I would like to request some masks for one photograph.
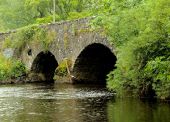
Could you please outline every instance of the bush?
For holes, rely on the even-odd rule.
[[[25,66],[21,61],[12,59],[7,59],[1,55],[0,56],[0,78],[1,82],[3,80],[7,80],[12,78],[16,78],[20,76],[21,76],[26,73],[26,68]]]
[[[115,11],[109,15],[100,16],[99,21],[96,21],[99,26],[105,29],[105,31],[108,36],[111,43],[116,48],[117,52],[117,61],[116,65],[117,69],[112,72],[108,75],[108,87],[116,91],[119,93],[123,90],[129,90],[139,95],[143,95],[146,97],[150,96],[154,90],[159,98],[169,98],[170,94],[169,66],[165,65],[169,65],[170,57],[170,23],[169,19],[170,15],[170,11],[169,7],[170,1],[164,0],[150,0],[146,1],[136,0],[134,1],[127,1],[115,2],[113,9],[116,5]],[[154,74],[153,71],[157,71],[157,74]]]
[[[166,98],[170,98],[170,57],[168,58],[162,57],[159,57],[155,58],[155,60],[152,60],[148,62],[144,69],[144,70],[146,77],[147,77],[152,80],[153,83],[152,84],[153,89],[155,90],[157,95],[162,98],[164,99]]]
[[[65,76],[69,75],[68,72],[68,70],[70,70],[72,62],[71,61],[71,60],[66,59],[62,61],[57,68],[55,72],[56,75],[61,76]]]
[[[70,12],[68,16],[68,20],[78,19],[88,17],[92,14],[91,13],[87,11],[88,12],[85,11],[83,12]]]
[[[20,61],[17,61],[13,62],[13,64],[11,68],[11,72],[10,70],[11,74],[10,72],[11,77],[17,78],[17,77],[21,76],[26,73],[26,68],[24,64]]]
[[[39,24],[51,23],[53,20],[53,16],[52,15],[50,16],[45,17],[41,18],[37,18],[36,20],[36,23]],[[55,15],[55,21],[60,21],[61,19],[59,15]]]

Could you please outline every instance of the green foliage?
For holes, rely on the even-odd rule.
[[[24,0],[25,2],[24,1],[24,6],[27,12],[28,10],[30,14],[31,12],[31,18],[42,18],[46,16],[46,15],[50,15],[49,14],[48,12],[51,10],[49,10],[51,2],[49,1],[51,0]]]
[[[36,24],[47,23],[51,23],[53,19],[53,0],[4,0],[0,0],[0,18],[1,18],[0,22],[1,26],[0,27],[0,31],[7,31],[11,29],[15,29],[32,24],[38,23]],[[54,0],[56,1],[55,6],[56,6],[55,11],[55,15],[56,21],[65,20],[69,20],[81,18],[86,17],[93,15],[98,15],[103,13],[106,14],[109,12],[113,11],[113,0]]]
[[[0,31],[7,31],[11,29],[17,28],[30,24],[32,24],[34,20],[30,17],[31,15],[28,10],[27,12],[24,6],[24,4],[25,0],[0,0],[0,18],[1,18],[0,22],[1,26],[0,27]]]
[[[56,75],[59,76],[67,76],[68,75],[68,71],[71,67],[72,63],[71,60],[66,59],[62,61],[57,68],[55,72]]]
[[[98,28],[104,28],[106,33],[109,37],[111,44],[116,47],[117,53],[117,69],[108,75],[108,87],[118,92],[119,93],[123,90],[129,90],[140,95],[144,92],[149,95],[150,93],[148,85],[152,87],[158,97],[168,98],[170,95],[170,91],[169,68],[165,65],[169,65],[170,47],[170,37],[169,39],[170,31],[170,23],[169,19],[170,15],[170,8],[169,10],[170,1],[162,0],[151,0],[145,1],[139,0],[129,1],[123,0],[121,1],[114,1],[112,5],[113,5],[114,11],[107,15],[102,15],[94,20],[94,25]],[[156,74],[152,73],[155,69],[158,73]]]
[[[22,28],[15,32],[11,34],[11,36],[7,38],[6,39],[3,45],[4,48],[10,48],[8,47],[15,48],[20,48],[24,47],[26,43],[28,43],[33,40],[34,35],[35,35],[39,28],[36,27],[38,26],[27,26],[23,28]]]
[[[37,24],[50,23],[53,21],[53,17],[50,15],[51,16],[47,16],[42,18],[37,18],[36,21]],[[61,19],[60,16],[56,14],[55,16],[55,20],[58,21],[62,20]]]
[[[152,84],[153,88],[156,92],[158,96],[164,99],[168,97],[169,99],[170,95],[170,59],[169,61],[170,57],[169,58],[161,57],[157,57],[155,60],[149,61],[145,67],[144,72],[146,76],[147,77],[151,79],[152,79],[153,83]]]
[[[10,73],[11,77],[15,77],[16,78],[20,76],[21,76],[26,73],[26,68],[24,64],[20,61],[17,60],[17,61],[14,62],[13,60],[12,63],[13,61],[13,65],[12,65]]]
[[[6,39],[3,45],[4,48],[10,48],[8,47],[12,48],[20,50],[19,51],[25,48],[26,44],[28,44],[32,42],[37,43],[35,42],[42,44],[44,50],[48,50],[49,46],[49,44],[53,41],[55,34],[54,32],[51,32],[46,29],[47,28],[40,27],[36,25],[31,25],[33,26],[27,26],[23,28],[18,29],[17,32],[13,33],[10,37],[6,38]]]
[[[26,73],[26,68],[25,66],[21,61],[12,59],[7,59],[0,54],[0,80],[3,81],[1,80],[6,80],[12,78],[16,78],[20,76],[21,76]]]
[[[84,12],[79,13],[81,12],[70,12],[68,16],[68,20],[78,19],[90,16],[92,15],[92,13],[84,11]]]

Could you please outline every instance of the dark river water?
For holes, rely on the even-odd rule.
[[[113,93],[109,92],[104,88],[99,86],[70,85],[62,84],[27,84],[25,85],[6,85],[0,86],[0,122],[170,122],[170,104],[166,103],[142,101],[138,99],[130,98],[114,98]]]

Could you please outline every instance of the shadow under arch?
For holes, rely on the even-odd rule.
[[[73,82],[76,83],[94,84],[106,84],[106,79],[107,74],[115,68],[116,61],[117,59],[116,57],[107,46],[104,45],[99,43],[93,43],[84,48],[84,49],[79,55],[76,60],[74,65],[72,75],[73,73]]]
[[[36,76],[37,78],[37,80],[42,81],[53,81],[54,74],[55,72],[56,67],[57,69],[58,64],[57,60],[56,60],[54,55],[49,51],[43,51],[39,53],[34,60],[31,67],[31,73],[33,73],[35,78]]]

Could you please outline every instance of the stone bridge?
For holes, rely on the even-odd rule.
[[[39,74],[43,75],[43,80],[52,80],[54,76],[55,71],[58,65],[65,59],[71,60],[72,64],[70,71],[73,77],[74,81],[78,82],[97,83],[95,82],[101,83],[105,83],[106,76],[110,71],[114,69],[115,61],[116,63],[116,58],[113,46],[111,46],[106,37],[101,30],[93,31],[89,24],[91,18],[84,18],[79,20],[67,21],[61,22],[53,24],[43,25],[40,27],[44,27],[53,32],[55,36],[52,42],[50,42],[48,50],[44,51],[43,45],[34,42],[26,44],[26,45],[21,51],[18,57],[26,66],[32,73]],[[11,33],[0,34],[0,43],[4,42],[2,41]],[[14,55],[15,58],[15,52]]]

